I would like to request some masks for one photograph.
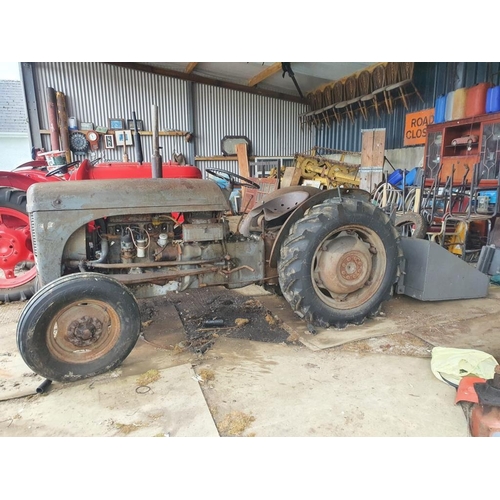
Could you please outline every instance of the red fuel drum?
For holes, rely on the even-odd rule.
[[[471,117],[486,114],[486,101],[487,93],[488,89],[492,86],[490,82],[483,82],[468,88],[467,93],[465,109],[465,117]]]

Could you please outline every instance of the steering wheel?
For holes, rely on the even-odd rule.
[[[48,177],[56,175],[59,173],[66,173],[70,167],[75,166],[81,162],[78,160],[62,165],[46,174],[46,177]]]
[[[219,169],[206,169],[205,172],[218,178],[227,181],[229,181],[232,186],[241,187],[246,187],[256,189],[260,189],[260,185],[252,180],[239,175],[227,170]],[[219,174],[225,174],[228,178],[221,175]]]

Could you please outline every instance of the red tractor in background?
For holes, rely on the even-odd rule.
[[[51,170],[46,161],[34,160],[23,164],[12,171],[0,171],[0,301],[8,302],[28,299],[34,294],[36,285],[36,273],[29,220],[26,209],[26,191],[33,183],[68,181],[94,179],[115,179],[152,178],[152,163],[121,162],[103,163],[96,164],[97,160],[91,161],[84,159],[55,167]],[[162,174],[164,178],[202,178],[201,172],[196,166],[182,165],[170,161],[162,164]]]

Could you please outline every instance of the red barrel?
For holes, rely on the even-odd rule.
[[[468,88],[467,95],[465,110],[465,117],[471,117],[486,114],[486,101],[487,93],[488,89],[492,86],[490,82],[483,82]]]

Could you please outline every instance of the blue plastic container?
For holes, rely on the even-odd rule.
[[[419,167],[416,167],[411,170],[405,174],[405,178],[404,179],[406,187],[412,186],[415,185],[416,178],[418,173]],[[395,185],[399,189],[403,189],[403,179],[401,175],[401,179],[400,182]]]
[[[403,177],[403,172],[401,169],[397,169],[392,173],[388,176],[388,181],[391,185],[396,186],[402,181]]]
[[[495,113],[500,112],[500,86],[496,86],[488,89],[486,99],[486,113]]]
[[[446,95],[442,95],[438,97],[437,98],[435,104],[434,119],[434,123],[441,123],[445,121],[446,99]]]

